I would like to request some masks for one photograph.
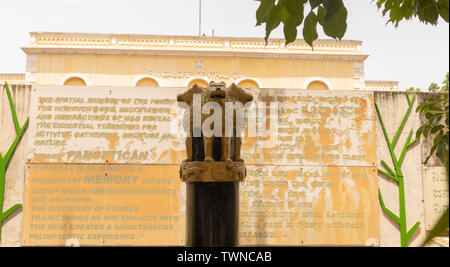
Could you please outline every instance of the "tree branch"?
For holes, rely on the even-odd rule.
[[[381,162],[383,166],[387,169],[392,176],[396,176],[396,174],[388,165],[383,159]]]
[[[16,204],[13,206],[5,212],[4,213],[0,215],[0,223],[6,218],[10,215],[16,210],[20,207],[21,207],[21,204]]]
[[[20,128],[18,120],[17,115],[14,104],[12,98],[9,88],[8,83],[5,83],[5,85],[9,102],[11,110],[13,117],[14,124],[17,135],[19,132]]]
[[[416,96],[414,95],[413,99],[411,100],[409,100],[409,96],[407,94],[408,103],[409,105],[407,110],[401,122],[401,123],[398,128],[393,140],[391,144],[392,148],[392,150],[395,146],[397,142],[401,132],[407,119],[414,102]]]
[[[416,222],[416,224],[408,231],[407,236],[407,240],[409,240],[411,236],[412,236],[419,226],[420,224],[420,222]]]
[[[400,224],[400,220],[398,216],[397,216],[387,208],[385,207],[384,203],[380,190],[378,190],[379,194],[379,198],[383,211],[387,213],[387,214],[392,217],[391,218],[399,224]]]
[[[411,144],[410,142],[413,132],[413,130],[411,129],[407,139],[401,153],[398,163],[400,165],[402,164],[404,157],[406,153],[406,151]]]
[[[380,169],[378,169],[378,173],[379,172],[388,177],[396,181],[397,182],[399,182],[398,178],[395,176],[391,175],[384,171]]]

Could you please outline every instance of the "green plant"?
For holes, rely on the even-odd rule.
[[[297,28],[303,24],[303,37],[308,44],[312,47],[314,41],[318,38],[317,26],[320,25],[327,36],[339,40],[343,38],[347,29],[347,17],[348,13],[343,0],[255,0],[260,2],[260,5],[256,12],[257,26],[265,23],[266,37],[265,35],[266,43],[273,29],[277,29],[282,22],[286,45],[295,41],[298,33]],[[398,26],[399,22],[403,20],[409,20],[413,18],[417,18],[423,23],[435,25],[440,17],[448,23],[449,19],[449,0],[374,0],[371,2],[376,2],[378,9],[382,9],[383,16],[389,13],[389,18],[388,23],[392,23]]]
[[[409,20],[413,18],[413,17],[417,17],[422,23],[436,25],[438,22],[439,17],[440,17],[447,22],[449,21],[449,0],[376,0],[377,5],[379,9],[383,9],[382,13],[384,17],[389,11],[389,18],[388,22],[394,23],[397,28],[401,20]],[[375,0],[371,1],[375,3]]]
[[[393,170],[384,160],[380,161],[387,171],[378,168],[379,173],[397,182],[398,184],[399,206],[399,215],[396,215],[385,206],[381,192],[379,191],[379,200],[383,211],[387,214],[400,226],[401,247],[408,247],[408,242],[411,237],[419,226],[421,222],[417,222],[411,229],[407,230],[406,218],[405,191],[404,177],[401,166],[408,148],[415,144],[417,140],[411,141],[413,130],[411,129],[399,157],[395,154],[394,149],[408,117],[416,97],[415,94],[411,100],[407,92],[406,94],[408,104],[408,108],[400,124],[392,141],[391,141],[389,137],[380,112],[377,104],[375,103],[376,110],[378,115],[389,150],[394,167]]]
[[[420,92],[421,91],[420,88],[411,87],[407,89],[406,88],[406,92]]]
[[[284,36],[287,44],[295,41],[297,37],[297,27],[303,23],[303,36],[306,42],[311,46],[314,40],[318,39],[317,24],[321,25],[326,35],[336,39],[342,39],[347,29],[347,10],[342,0],[256,0],[261,3],[256,13],[257,22],[256,26],[266,23],[266,34],[265,38],[267,42],[271,32],[283,23]],[[308,9],[307,3],[311,11],[305,17],[305,9]]]
[[[426,121],[416,132],[416,141],[420,140],[421,136],[427,138],[432,135],[434,136],[433,145],[430,150],[429,154],[424,162],[427,164],[430,158],[435,154],[446,168],[447,181],[449,181],[449,105],[448,82],[448,72],[443,86],[438,91],[448,92],[445,93],[436,94],[428,98],[417,106],[416,112],[424,114]],[[423,245],[427,244],[430,240],[446,231],[449,227],[449,210],[448,208],[430,232],[423,244]]]
[[[435,83],[430,84],[429,88],[428,89],[429,92],[439,92],[443,93],[447,92],[448,94],[449,90],[449,73],[447,72],[445,80],[443,81],[443,85],[441,86]]]
[[[4,156],[0,152],[0,241],[1,239],[1,234],[2,224],[3,220],[4,220],[21,206],[21,204],[15,204],[10,208],[3,212],[3,208],[5,185],[5,181],[6,171],[11,158],[15,150],[27,127],[29,121],[28,117],[22,127],[20,127],[15,108],[11,95],[8,84],[5,82],[5,86],[10,106],[13,118],[15,130],[16,130],[16,137],[13,142]]]

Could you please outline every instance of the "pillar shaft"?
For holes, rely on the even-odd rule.
[[[187,221],[187,246],[192,247],[234,247],[238,245],[239,206],[239,182],[214,182],[204,183],[201,182],[197,183],[186,183],[187,197],[186,217]]]

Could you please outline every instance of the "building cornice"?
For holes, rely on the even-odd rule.
[[[26,79],[26,74],[24,73],[0,73],[0,85],[2,85],[5,81],[11,84],[24,84]]]
[[[367,90],[398,90],[399,88],[399,82],[397,81],[390,81],[370,80],[366,80],[365,82],[365,86]]]
[[[365,80],[366,84],[383,85],[397,85],[400,83],[397,81],[389,81],[373,80]]]
[[[226,37],[184,36],[142,35],[112,34],[64,33],[31,32],[29,45],[22,48],[26,54],[39,53],[71,53],[120,54],[126,54],[192,56],[204,55],[211,56],[253,57],[284,58],[299,58],[356,60],[363,61],[368,56],[362,53],[362,41],[344,40],[340,41],[332,40],[316,40],[313,50],[304,40],[298,40],[286,46],[284,39],[269,39],[267,46],[263,38]]]
[[[330,54],[308,53],[297,54],[283,53],[257,52],[241,52],[219,51],[203,51],[181,50],[154,50],[132,49],[97,48],[75,48],[53,47],[22,47],[22,49],[27,55],[40,54],[97,54],[120,55],[129,55],[172,56],[199,56],[222,57],[258,58],[279,59],[303,59],[326,60],[355,61],[365,61],[369,55],[362,54],[358,55],[346,54]]]

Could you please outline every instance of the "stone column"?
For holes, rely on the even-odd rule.
[[[239,182],[243,181],[246,175],[246,170],[244,162],[220,162],[216,161],[208,162],[185,162],[181,165],[180,174],[181,178],[186,184],[187,193],[186,202],[186,230],[187,246],[198,247],[231,247],[238,246],[239,204]]]
[[[196,182],[194,183],[187,183],[187,223],[186,228],[187,246],[192,247],[238,247],[239,206],[239,182],[224,182],[220,183],[214,182]]]
[[[187,153],[187,159],[183,161],[180,167],[180,179],[186,183],[187,194],[186,213],[186,245],[190,247],[233,247],[238,246],[239,220],[239,182],[243,181],[246,175],[246,165],[240,157],[240,139],[232,138],[213,137],[205,138],[195,137],[186,139]],[[207,88],[201,88],[196,85],[177,97],[178,101],[183,101],[189,105],[191,112],[193,94],[202,94],[202,104],[208,101],[219,103],[223,108],[226,101],[246,103],[253,100],[252,96],[233,84],[230,88],[225,88],[225,83],[217,83],[211,82]],[[192,114],[190,114],[190,130],[195,127],[192,123]],[[234,133],[236,137],[236,126],[234,126]],[[186,126],[189,121],[185,121]]]

